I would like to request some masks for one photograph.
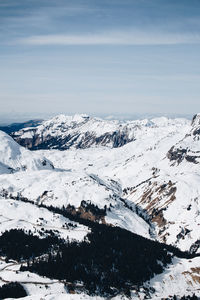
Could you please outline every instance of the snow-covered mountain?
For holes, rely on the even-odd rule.
[[[94,205],[103,211],[105,208],[105,215],[101,221],[115,225],[119,225],[123,228],[129,229],[133,232],[138,233],[147,237],[151,237],[149,233],[150,229],[148,223],[137,215],[134,209],[130,210],[126,208],[126,206],[121,198],[122,192],[120,184],[108,177],[102,179],[94,174],[85,172],[84,170],[73,170],[60,167],[55,169],[53,165],[41,152],[32,152],[22,147],[14,141],[11,137],[0,131],[1,144],[0,151],[1,172],[0,185],[0,195],[7,198],[18,199],[26,199],[38,205],[52,206],[61,208],[72,205],[76,209],[80,209],[84,210],[83,205]],[[91,216],[91,218],[96,216]]]
[[[143,299],[147,296],[151,299],[159,299],[173,295],[183,296],[194,292],[200,296],[199,291],[200,241],[200,195],[199,180],[200,172],[199,168],[200,146],[200,115],[198,114],[190,121],[183,119],[158,118],[150,120],[140,120],[127,122],[107,121],[82,115],[76,115],[72,117],[60,115],[34,128],[25,128],[12,134],[15,140],[0,131],[0,192],[1,202],[0,231],[3,235],[8,230],[21,229],[44,239],[48,237],[50,232],[60,238],[81,243],[88,240],[91,232],[95,232],[95,226],[106,226],[113,229],[117,226],[122,229],[146,238],[151,241],[158,241],[168,245],[176,246],[183,251],[189,251],[190,255],[187,259],[175,254],[171,263],[165,266],[161,259],[160,264],[164,269],[161,274],[155,273],[151,275],[151,279],[144,282],[138,287],[132,287],[131,294],[133,299]],[[19,268],[19,263],[14,263],[12,268],[2,256],[0,275],[3,284],[8,278],[8,272],[12,273],[12,281],[22,282],[30,295],[30,299],[35,299],[40,292],[36,282],[40,282],[42,297],[49,294],[46,299],[57,290],[56,299],[59,293],[64,299],[65,288],[62,281],[51,280],[29,272],[22,272]],[[31,151],[20,146],[16,141],[30,149],[41,149],[38,151]],[[89,296],[81,294],[80,297],[89,299]],[[45,283],[48,287],[48,291],[44,288]],[[144,240],[138,241],[145,245]],[[120,299],[119,294],[115,299]]]
[[[12,171],[12,172],[20,170],[30,170],[28,171],[35,170],[53,169],[53,165],[51,162],[41,155],[39,155],[28,150],[22,147],[17,143],[8,135],[4,132],[0,131],[0,170],[3,173],[6,167],[6,169]]]
[[[191,125],[182,138],[176,141],[169,150],[162,154],[163,156],[157,162],[152,165],[152,174],[146,182],[143,182],[138,186],[125,190],[127,197],[145,209],[151,217],[153,222],[156,223],[158,239],[169,244],[173,244],[184,250],[199,251],[200,241],[200,233],[199,229],[200,219],[200,189],[198,184],[200,175],[199,171],[200,135],[200,115],[196,115],[193,120]]]
[[[71,150],[61,152],[56,150],[52,151],[42,151],[54,164],[58,168],[64,167],[69,168],[74,172],[86,171],[89,174],[95,174],[102,178],[108,177],[116,181],[123,192],[119,195],[131,206],[137,204],[137,208],[146,213],[150,217],[155,229],[157,237],[160,241],[175,245],[184,250],[196,249],[195,243],[198,243],[199,206],[199,192],[196,186],[198,178],[196,166],[185,160],[185,165],[180,165],[172,166],[169,157],[169,150],[186,138],[191,131],[194,130],[194,123],[183,119],[171,120],[164,118],[150,120],[134,121],[138,124],[137,129],[133,129],[135,138],[133,142],[128,143],[122,147],[112,149],[105,147],[94,147],[83,150]],[[186,177],[190,181],[189,186],[186,181]]]
[[[79,115],[71,116],[59,115],[47,121],[45,121],[39,126],[21,129],[21,130],[12,134],[13,138],[21,145],[33,150],[42,149],[54,149],[65,150],[70,148],[83,149],[93,146],[106,146],[112,148],[120,147],[130,142],[135,140],[135,135],[140,128],[140,126],[153,126],[154,124],[146,120],[140,122],[136,121],[122,123],[117,121],[106,121],[99,118],[92,118],[86,115]]]
[[[199,143],[200,137],[200,114],[196,114],[193,118],[191,126],[192,128],[190,130],[183,139],[179,141],[168,151],[168,155],[167,155],[171,162],[175,164],[179,164],[184,161],[187,160],[185,161],[191,162],[197,164],[200,162],[200,147],[199,149],[200,141]]]

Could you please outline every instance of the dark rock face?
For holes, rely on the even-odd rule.
[[[193,136],[194,135],[197,136],[195,135],[200,135],[200,128],[198,128],[199,129],[195,129],[193,132]]]
[[[167,158],[171,161],[175,163],[176,162],[179,164],[184,160],[191,163],[197,164],[199,163],[200,155],[200,151],[198,151],[198,149],[197,144],[200,139],[200,114],[198,114],[193,117],[191,125],[191,129],[189,133],[185,135],[185,137],[169,150],[167,154]]]
[[[196,242],[191,245],[189,252],[192,253],[196,253],[200,246],[200,240],[197,240]]]
[[[17,132],[11,135],[15,140],[17,142],[21,145],[27,148],[32,150],[51,149],[67,150],[73,147],[77,149],[84,149],[88,148],[92,146],[109,146],[113,148],[117,148],[122,146],[130,142],[135,140],[135,138],[129,138],[128,132],[127,130],[110,132],[105,133],[97,137],[94,132],[87,131],[83,133],[79,132],[71,133],[70,134],[66,131],[64,135],[53,136],[49,134],[50,135],[45,135],[45,131],[39,134],[37,132],[37,128],[31,128],[30,131],[25,130],[27,134],[29,132],[32,137],[27,137],[23,138],[23,130],[21,135]]]
[[[198,114],[194,116],[192,122],[192,124],[191,124],[193,128],[192,132],[192,136],[193,135],[195,140],[199,140],[200,138],[200,114]]]
[[[200,158],[200,155],[194,155],[188,154],[188,149],[184,149],[176,148],[174,146],[168,151],[167,156],[170,161],[178,162],[176,163],[180,164],[185,158],[186,161],[197,164],[200,163],[196,160]]]
[[[200,127],[200,114],[195,114],[197,115],[193,115],[195,116],[193,117],[191,125],[194,127],[194,126],[198,126],[199,125]]]
[[[187,149],[181,149],[175,148],[174,146],[168,151],[167,156],[170,161],[177,161],[179,165],[182,162],[187,152]]]
[[[198,164],[198,163],[197,159],[200,158],[200,156],[198,156],[192,155],[194,156],[190,155],[186,155],[185,158],[188,162],[192,162],[193,163]]]

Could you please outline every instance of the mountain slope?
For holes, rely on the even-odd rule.
[[[52,163],[42,156],[32,152],[22,147],[17,143],[8,135],[0,130],[0,161],[1,165],[0,168],[2,169],[3,165],[7,167],[9,169],[13,171],[22,170],[33,170],[52,169],[53,167]]]
[[[135,140],[135,134],[140,128],[140,126],[154,126],[148,120],[140,121],[133,121],[124,123],[116,121],[107,121],[97,118],[91,118],[86,115],[80,115],[70,116],[60,115],[47,121],[45,121],[39,126],[32,128],[25,128],[13,133],[12,136],[19,144],[33,150],[40,149],[54,149],[65,150],[70,148],[83,149],[93,146],[106,146],[112,148],[120,147],[130,142]]]
[[[77,299],[92,299],[91,295],[85,295],[88,286],[93,289],[93,282],[107,283],[103,275],[109,270],[105,268],[99,271],[105,264],[96,264],[95,252],[107,245],[113,250],[104,253],[113,277],[121,283],[126,276],[132,277],[134,272],[128,273],[129,266],[138,262],[137,255],[146,253],[148,258],[154,241],[164,242],[160,254],[172,245],[190,252],[178,258],[174,256],[169,264],[171,253],[167,253],[168,266],[163,259],[156,259],[146,264],[151,279],[136,285],[127,280],[123,294],[129,291],[132,299],[155,299],[170,298],[174,295],[180,297],[195,293],[199,296],[199,274],[200,262],[198,257],[200,241],[199,227],[200,221],[199,155],[200,151],[199,137],[200,115],[196,115],[190,125],[189,120],[160,118],[127,122],[107,121],[77,115],[73,117],[60,116],[45,122],[35,128],[23,129],[15,134],[15,139],[27,144],[31,149],[42,148],[49,150],[31,151],[21,147],[5,134],[1,135],[3,143],[0,153],[0,232],[9,239],[7,246],[10,252],[9,237],[18,244],[18,238],[12,239],[13,234],[31,235],[26,239],[32,241],[32,235],[43,240],[38,242],[38,246],[50,237],[57,243],[58,239],[64,239],[69,246],[57,244],[42,255],[24,262],[8,261],[4,257],[0,257],[0,285],[10,281],[17,281],[22,283],[30,295],[28,299],[37,299],[41,297],[45,299],[69,299],[74,288],[78,292]],[[67,266],[82,276],[87,268],[90,272],[88,283],[76,280],[72,286],[73,278],[67,278],[55,270],[67,269],[62,266]],[[94,242],[91,247],[99,244],[99,248],[92,250],[93,256],[84,255],[89,249],[88,241]],[[136,242],[129,243],[135,233],[147,238],[147,243],[140,243],[144,238],[138,237]],[[41,165],[43,157],[47,157],[46,161],[53,164],[55,168]],[[143,276],[144,269],[141,265],[136,277]],[[71,254],[64,257],[72,248],[78,259]],[[106,298],[104,289],[99,295],[99,299]],[[118,267],[125,271],[115,277]],[[118,294],[115,299],[126,299],[126,296]],[[133,253],[138,246],[139,252],[135,257]],[[49,276],[54,279],[40,276],[32,272]],[[115,281],[111,291],[120,283]],[[152,272],[151,264],[152,262],[156,271]],[[123,260],[128,260],[128,264],[123,265]],[[115,264],[117,256],[120,260]],[[105,287],[110,289],[110,283]],[[28,242],[25,249],[30,247]],[[108,231],[111,235],[108,239]]]
[[[179,164],[185,160],[192,163],[196,164],[200,163],[200,114],[196,114],[193,119],[191,126],[192,126],[191,130],[187,133],[185,137],[175,145],[169,150],[167,155],[170,161],[174,164],[176,163]]]
[[[115,148],[111,150],[106,148],[94,148],[82,150],[54,151],[42,151],[57,167],[67,166],[74,171],[84,170],[88,173],[94,173],[102,178],[108,176],[116,181],[120,185],[123,192],[121,196],[129,207],[136,204],[138,209],[146,213],[155,227],[157,237],[160,241],[175,245],[179,247],[183,250],[197,251],[199,238],[199,205],[200,193],[198,185],[199,175],[198,164],[185,160],[180,164],[173,165],[168,157],[168,153],[170,149],[185,139],[189,138],[189,134],[197,129],[193,121],[192,126],[189,121],[180,119],[174,120],[170,120],[166,118],[158,118],[150,121],[151,126],[140,126],[135,135],[135,140],[119,148]],[[196,139],[189,142],[190,148],[199,147]]]
[[[200,129],[199,115],[195,115],[191,125],[185,136],[178,141],[166,152],[166,156],[155,164],[153,166],[152,172],[153,178],[128,191],[128,198],[135,202],[148,212],[152,219],[157,225],[157,231],[159,239],[167,243],[176,245],[184,250],[199,251],[200,243],[200,234],[199,230],[200,218],[200,190],[198,182],[200,177],[199,166],[200,140],[199,138],[200,134],[199,127]]]
[[[108,177],[102,178],[92,173],[88,173],[82,170],[73,171],[69,169],[59,168],[54,169],[53,164],[42,154],[38,152],[32,152],[22,147],[18,144],[9,136],[6,133],[0,132],[1,145],[0,148],[0,170],[1,174],[0,179],[0,194],[2,198],[7,199],[20,200],[20,199],[28,201],[37,205],[51,206],[60,208],[65,207],[69,210],[73,210],[73,214],[81,214],[82,217],[91,219],[95,221],[121,226],[123,228],[128,228],[133,232],[138,233],[146,237],[150,237],[150,228],[148,223],[140,217],[139,217],[134,209],[128,209],[125,205],[121,198],[122,192],[121,186],[115,181]]]

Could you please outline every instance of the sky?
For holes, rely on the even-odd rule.
[[[117,116],[128,115],[191,115],[200,112],[200,0],[0,0],[0,122],[11,116],[16,118],[31,117],[41,117],[61,113],[69,114],[82,113],[93,115]]]

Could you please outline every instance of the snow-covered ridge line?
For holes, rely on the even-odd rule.
[[[199,171],[197,165],[190,160],[184,159],[181,164],[173,163],[170,159],[168,154],[171,148],[183,141],[191,135],[191,131],[196,130],[198,123],[196,119],[198,115],[194,118],[196,123],[181,119],[169,120],[166,118],[153,119],[154,126],[137,126],[134,132],[135,136],[135,140],[121,147],[111,149],[108,147],[91,147],[84,150],[72,149],[65,151],[52,150],[42,152],[54,163],[56,167],[65,167],[71,168],[72,172],[83,170],[88,174],[95,174],[95,178],[101,178],[104,182],[107,176],[118,183],[124,194],[119,196],[118,203],[122,197],[131,202],[138,206],[149,215],[150,220],[154,222],[156,228],[157,238],[161,241],[175,245],[183,250],[190,250],[197,249],[199,237],[198,235],[199,213],[198,205],[200,192],[197,185]],[[194,146],[200,150],[200,146],[197,134],[194,141],[193,138],[188,148],[193,151]],[[120,211],[116,209],[115,214],[123,218]],[[96,198],[98,196],[95,191]]]
[[[196,164],[200,163],[200,151],[199,147],[200,135],[200,114],[197,114],[193,117],[190,130],[184,137],[184,138],[179,141],[169,150],[167,155],[170,160],[171,162],[172,160],[172,164],[179,164],[183,162],[185,160],[192,163]]]
[[[111,148],[117,148],[122,146],[135,140],[140,132],[152,129],[157,127],[176,126],[182,126],[188,124],[189,121],[182,119],[170,119],[163,117],[150,120],[146,119],[142,120],[126,121],[122,122],[122,121],[113,120],[111,121],[98,118],[93,118],[86,115],[77,115],[71,116],[59,115],[49,120],[44,121],[40,126],[25,128],[13,133],[12,136],[19,144],[33,150],[42,149],[54,149],[65,150],[70,148],[83,149],[91,147],[104,146]]]

